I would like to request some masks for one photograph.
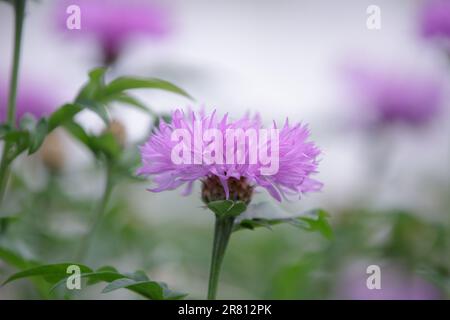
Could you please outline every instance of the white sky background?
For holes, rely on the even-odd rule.
[[[360,188],[367,184],[366,160],[364,152],[364,141],[355,132],[345,133],[339,123],[350,101],[338,72],[339,65],[350,59],[436,74],[450,73],[443,54],[417,37],[416,17],[419,1],[365,1],[361,0],[327,1],[323,0],[297,1],[292,0],[270,1],[253,0],[239,1],[173,0],[163,2],[172,12],[174,27],[173,35],[166,40],[157,42],[136,41],[129,46],[123,59],[116,69],[116,73],[159,77],[176,83],[193,95],[201,105],[237,116],[248,110],[260,112],[267,122],[275,119],[281,122],[287,116],[293,121],[309,122],[313,135],[324,152],[318,178],[326,184],[321,194],[307,196],[300,204],[293,204],[294,208],[306,208],[314,205],[341,206],[360,197]],[[26,22],[22,69],[26,75],[48,85],[63,101],[70,100],[85,80],[87,71],[95,65],[96,50],[92,43],[66,40],[53,30],[51,8],[56,1],[43,0],[30,3]],[[430,179],[448,188],[449,134],[447,113],[435,128],[414,136],[402,133],[401,144],[397,146],[393,157],[393,172],[399,172],[400,177],[393,177],[403,186],[385,184],[382,204],[435,210],[433,197],[425,192]],[[183,211],[195,212],[200,203],[195,195],[187,199],[176,197],[173,193],[147,194],[140,185],[135,192],[142,206],[164,204],[168,213],[182,213],[177,205],[183,203]],[[6,4],[0,2],[0,77],[5,78],[11,56],[12,13]],[[167,94],[151,93],[138,93],[158,110],[167,111],[188,105],[187,101]],[[131,141],[137,139],[150,121],[138,111],[117,112],[126,123]],[[366,9],[371,3],[381,7],[382,29],[377,31],[366,29]],[[80,119],[92,130],[100,130],[99,122],[93,115],[85,114]],[[69,162],[75,169],[84,157],[78,150]],[[174,196],[180,201],[170,201]]]

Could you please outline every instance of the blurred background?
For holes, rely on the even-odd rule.
[[[288,226],[237,232],[232,239],[224,262],[219,293],[221,299],[445,299],[450,298],[450,202],[449,171],[450,1],[381,1],[349,0],[332,2],[323,0],[239,1],[176,0],[164,1],[126,1],[128,10],[110,12],[119,1],[40,1],[27,2],[20,79],[19,110],[41,116],[72,100],[87,77],[87,72],[96,66],[109,65],[108,77],[131,75],[160,78],[175,83],[195,98],[195,102],[163,92],[143,90],[134,93],[158,115],[164,115],[176,108],[216,110],[236,118],[247,112],[259,113],[266,123],[289,121],[308,123],[314,140],[323,151],[317,179],[325,184],[320,193],[306,195],[299,201],[274,205],[291,214],[319,207],[330,212],[334,235],[331,240]],[[122,271],[142,269],[152,278],[163,281],[194,299],[205,298],[213,229],[213,215],[203,208],[198,184],[190,196],[184,197],[178,192],[148,193],[150,182],[125,177],[115,187],[103,222],[96,233],[85,261],[90,266],[114,265]],[[21,219],[0,227],[0,246],[28,259],[50,263],[72,260],[80,239],[89,228],[92,213],[103,189],[105,173],[90,151],[61,129],[48,137],[40,152],[30,157],[22,156],[14,164],[13,173],[2,214],[19,214]],[[126,106],[113,105],[109,115],[120,122],[126,150],[134,155],[158,117]],[[13,11],[9,4],[0,1],[0,107],[4,118],[13,39]],[[0,288],[0,299],[32,299],[49,297],[45,290],[26,280]],[[105,130],[102,120],[91,111],[83,111],[76,119],[89,133],[97,134]],[[76,293],[77,298],[108,299],[139,297],[127,292],[100,294],[101,288],[94,286]],[[67,5],[79,3],[81,10],[81,30],[69,30],[65,25]],[[366,269],[370,264],[381,267],[381,290],[368,290]],[[14,267],[0,260],[0,282],[15,271]],[[369,22],[379,8],[379,28],[373,29]],[[272,201],[264,191],[254,201]]]

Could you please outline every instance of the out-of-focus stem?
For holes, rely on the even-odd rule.
[[[12,128],[15,126],[16,116],[16,107],[17,91],[19,72],[19,67],[21,47],[25,5],[26,0],[15,0],[13,3],[14,7],[15,21],[13,59],[9,88],[8,106],[7,119],[8,123]],[[9,175],[9,171],[10,159],[8,159],[8,154],[11,147],[11,143],[5,142],[3,149],[0,165],[0,206],[3,200]]]
[[[111,163],[108,163],[107,166],[105,187],[101,198],[96,209],[94,219],[92,224],[89,230],[82,240],[78,249],[75,261],[81,262],[87,255],[91,245],[92,239],[97,229],[100,224],[105,212],[108,203],[114,186],[113,179],[113,172]]]

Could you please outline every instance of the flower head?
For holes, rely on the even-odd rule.
[[[450,39],[450,1],[446,0],[433,0],[427,2],[423,9],[421,13],[421,30],[423,35],[428,38],[440,38],[449,41]]]
[[[319,150],[313,142],[308,141],[309,133],[307,126],[300,124],[291,126],[287,120],[283,127],[279,129],[275,123],[268,130],[263,127],[259,118],[246,116],[233,122],[226,115],[219,119],[215,111],[210,115],[191,112],[187,114],[177,109],[172,115],[172,120],[169,124],[161,121],[159,126],[141,148],[142,164],[137,174],[151,176],[156,187],[148,190],[155,192],[174,189],[186,184],[186,195],[191,192],[193,183],[197,180],[202,181],[202,199],[206,202],[225,199],[240,200],[249,204],[254,187],[262,187],[280,202],[283,196],[294,195],[320,190],[322,184],[310,177],[317,172]],[[180,161],[179,157],[186,161]]]
[[[399,265],[393,264],[387,264],[381,267],[381,289],[379,290],[368,287],[367,261],[361,261],[357,262],[353,262],[346,266],[337,281],[335,289],[335,299],[358,300],[435,300],[442,299],[442,294],[438,287],[416,275],[409,270]]]
[[[67,31],[71,35],[79,35],[91,37],[97,41],[101,47],[104,57],[106,63],[113,63],[122,50],[127,41],[136,36],[144,36],[156,38],[162,38],[168,33],[169,27],[167,13],[160,7],[148,1],[128,0],[73,0],[69,1],[64,1],[58,8],[58,25],[63,31]],[[66,9],[71,5],[77,5],[80,9],[81,18],[80,29],[69,30],[66,25],[68,16]]]
[[[53,98],[46,94],[46,90],[35,83],[28,81],[22,81],[18,87],[16,103],[16,121],[18,125],[25,114],[29,114],[33,116],[37,119],[49,115],[54,109],[56,105]],[[8,100],[8,93],[7,86],[2,83],[0,89],[0,122],[4,122],[7,118]]]
[[[406,74],[390,71],[386,72],[360,68],[352,68],[348,74],[357,95],[361,99],[363,104],[368,108],[364,114],[370,121],[368,122],[383,125],[397,123],[403,123],[413,126],[424,125],[431,121],[439,112],[441,107],[442,91],[442,83],[436,78],[419,75]]]

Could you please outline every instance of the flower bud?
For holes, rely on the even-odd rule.
[[[105,130],[104,132],[107,133],[111,133],[116,140],[119,145],[123,148],[125,146],[126,136],[127,136],[125,127],[120,121],[116,120],[112,120],[109,125]]]
[[[242,177],[240,179],[232,178],[227,179],[226,182],[228,185],[229,191],[229,195],[228,199],[235,201],[241,201],[248,205],[251,201],[252,196],[254,188],[248,183],[246,178]],[[220,180],[217,176],[213,175],[208,177],[202,181],[202,199],[206,204],[213,201],[225,200],[227,199],[225,191],[223,186]]]
[[[59,131],[53,131],[46,137],[41,148],[40,156],[45,167],[51,172],[56,173],[60,172],[65,162],[63,149],[63,145]]]

